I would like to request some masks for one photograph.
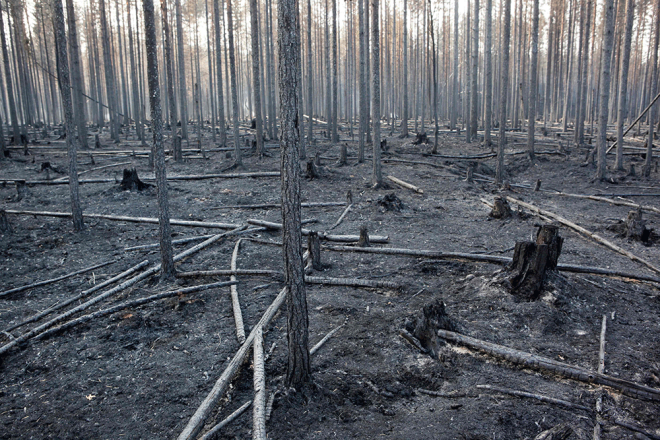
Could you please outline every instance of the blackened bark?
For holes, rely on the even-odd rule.
[[[310,381],[311,375],[309,347],[308,318],[302,251],[301,216],[300,203],[300,176],[299,153],[300,137],[298,115],[299,98],[298,89],[300,58],[299,6],[297,0],[280,0],[278,11],[278,33],[281,133],[280,141],[281,153],[281,184],[283,235],[283,252],[286,278],[287,292],[288,357],[287,384],[294,387],[299,387]]]
[[[373,64],[372,68],[373,82],[372,109],[373,137],[372,150],[373,160],[372,184],[376,187],[381,187],[383,183],[381,167],[381,140],[380,119],[381,115],[380,92],[380,45],[379,22],[379,0],[371,0],[372,12],[372,50]]]
[[[179,79],[180,116],[182,136],[184,139],[188,139],[188,122],[187,99],[185,63],[184,54],[183,31],[180,0],[175,0],[175,10],[177,34],[178,59]]]
[[[538,85],[538,77],[537,73],[538,63],[538,50],[539,28],[539,0],[534,0],[533,13],[531,57],[530,68],[528,108],[528,136],[527,143],[528,153],[531,161],[535,160],[534,142],[535,140],[535,128]]]
[[[502,56],[501,70],[500,99],[499,136],[498,154],[497,158],[496,175],[496,179],[497,183],[502,183],[504,171],[504,150],[506,143],[507,100],[508,96],[510,46],[511,6],[511,0],[504,0],[504,11],[502,44],[501,48]]]
[[[0,5],[0,40],[2,47],[4,68],[5,82],[7,90],[7,94],[9,105],[10,116],[13,134],[14,144],[19,146],[20,140],[20,130],[18,122],[16,106],[16,102],[14,98],[14,93],[8,52],[5,33],[5,27],[1,2]]]
[[[223,148],[226,144],[226,127],[225,112],[223,90],[222,61],[222,42],[220,30],[220,17],[219,0],[213,0],[214,16],[213,18],[214,22],[215,46],[217,87],[218,99],[218,116],[220,123],[220,143]]]
[[[158,51],[156,36],[154,7],[153,0],[143,0],[145,27],[145,39],[147,63],[149,94],[149,100],[151,111],[152,126],[155,157],[154,161],[156,178],[159,226],[159,233],[161,256],[161,279],[171,279],[174,275],[174,268],[168,198],[163,141],[163,125],[161,109],[157,52]]]
[[[170,127],[173,132],[176,130],[177,114],[176,102],[174,92],[174,78],[173,65],[172,44],[171,33],[169,25],[167,0],[161,0],[161,11],[163,31],[165,35],[165,58],[167,82],[167,88],[169,105]]]
[[[251,28],[252,69],[255,111],[256,117],[256,134],[257,152],[259,157],[263,157],[264,152],[263,133],[263,126],[261,96],[261,78],[259,60],[260,62],[259,39],[259,28],[257,6],[257,0],[250,0]]]
[[[73,97],[75,123],[78,129],[78,137],[81,147],[88,148],[86,116],[85,110],[84,85],[83,77],[81,73],[78,38],[73,0],[66,0],[67,16],[69,35],[68,34],[71,62],[71,81]]]
[[[239,138],[239,124],[238,103],[235,53],[232,10],[232,0],[227,0],[227,23],[228,35],[230,72],[231,84],[233,126],[235,165],[242,165],[242,160]]]
[[[603,36],[601,60],[600,98],[598,119],[599,129],[597,139],[597,157],[598,157],[596,178],[599,180],[605,179],[606,168],[607,128],[609,105],[609,101],[611,73],[611,58],[613,42],[614,26],[614,0],[605,0],[603,7],[603,16],[605,20],[603,26]]]

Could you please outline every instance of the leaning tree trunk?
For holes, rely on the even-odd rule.
[[[86,116],[85,109],[84,86],[83,77],[81,73],[79,50],[74,6],[72,0],[66,0],[67,16],[69,35],[69,41],[71,56],[71,77],[74,111],[75,123],[78,129],[78,138],[82,148],[88,148]]]
[[[625,34],[624,38],[623,55],[621,61],[621,66],[619,86],[619,98],[617,120],[617,145],[615,167],[618,170],[623,170],[623,128],[624,122],[627,116],[628,109],[627,94],[628,82],[629,64],[631,56],[632,28],[634,19],[634,0],[627,0],[626,13]]]
[[[504,150],[506,142],[507,101],[508,95],[510,44],[511,10],[511,0],[504,0],[504,10],[502,43],[501,50],[502,54],[501,73],[500,98],[499,135],[499,141],[496,172],[496,181],[501,184],[503,180],[504,168]]]
[[[373,136],[372,150],[373,152],[373,163],[372,184],[376,187],[381,187],[383,183],[381,167],[381,146],[380,119],[381,115],[380,98],[380,45],[379,22],[379,0],[371,0],[372,10],[372,31],[373,83],[372,110]]]
[[[220,124],[220,143],[223,148],[226,144],[226,129],[225,112],[223,90],[222,61],[222,43],[220,29],[220,15],[219,0],[213,0],[214,16],[215,51],[216,61],[216,80],[218,95],[218,117]]]
[[[14,98],[14,93],[8,52],[5,33],[5,29],[1,1],[0,4],[0,36],[2,47],[4,68],[5,82],[7,90],[7,94],[9,105],[10,116],[12,127],[14,143],[16,145],[20,145],[20,130],[18,122],[16,106],[16,102]]]
[[[240,147],[239,134],[238,96],[236,72],[235,51],[233,27],[232,6],[232,0],[227,0],[227,24],[228,36],[230,69],[231,87],[232,103],[234,147],[235,160],[234,164],[238,166],[242,165],[242,159]]]
[[[53,1],[53,10],[54,16],[53,21],[57,54],[58,68],[58,78],[65,118],[66,141],[68,149],[69,169],[69,185],[71,202],[73,226],[75,231],[80,231],[84,229],[82,210],[80,203],[77,167],[77,143],[74,133],[75,133],[73,107],[70,86],[66,34],[64,20],[64,14],[61,0]]]
[[[183,35],[181,8],[180,0],[175,0],[175,10],[177,34],[178,59],[179,81],[180,117],[182,138],[188,139],[188,118],[187,101],[186,80]]]
[[[654,97],[657,93],[658,73],[658,49],[660,38],[660,0],[658,0],[656,12],[656,24],[654,41],[653,46],[653,71],[651,85],[651,92],[650,97]],[[647,178],[650,174],[652,161],[652,151],[654,136],[654,128],[657,112],[656,110],[657,106],[652,106],[649,111],[649,130],[645,162],[643,168],[643,173]]]
[[[311,373],[309,347],[308,316],[302,254],[302,235],[301,226],[299,149],[300,137],[298,118],[299,95],[297,91],[299,76],[298,71],[300,64],[299,13],[298,0],[280,0],[278,11],[278,37],[280,96],[281,135],[280,139],[281,155],[281,188],[283,232],[283,252],[287,290],[287,320],[288,354],[287,385],[297,388],[311,381]]]
[[[153,0],[143,0],[145,27],[145,39],[147,63],[149,93],[154,147],[154,161],[156,178],[161,258],[161,279],[171,279],[174,275],[174,268],[168,198],[163,141],[163,124],[161,110],[159,82],[155,17]]]
[[[605,19],[603,29],[603,37],[601,57],[600,101],[599,104],[599,128],[597,140],[597,152],[598,158],[596,179],[601,180],[605,179],[606,170],[607,129],[609,102],[611,71],[611,58],[613,41],[614,21],[614,0],[605,0],[603,7],[603,16]],[[650,127],[651,132],[653,127]]]
[[[259,28],[257,8],[257,0],[250,0],[251,30],[252,67],[254,95],[254,100],[256,120],[256,137],[257,153],[259,157],[263,157],[264,152],[261,95],[261,86],[260,67],[259,63],[260,59],[259,50]]]
[[[538,50],[539,28],[539,0],[534,0],[532,26],[532,36],[529,85],[528,110],[528,134],[527,145],[529,157],[532,163],[535,159],[534,145],[535,135],[536,108],[538,89]]]
[[[478,76],[479,35],[479,0],[474,0],[474,12],[472,36],[472,64],[471,87],[472,92],[471,97],[471,114],[470,112],[471,121],[470,125],[471,133],[470,138],[475,141],[477,137],[477,132],[478,116],[477,112],[478,108],[478,94],[477,90]]]

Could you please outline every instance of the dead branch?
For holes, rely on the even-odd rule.
[[[95,171],[108,168],[126,165],[130,165],[132,163],[130,162],[123,162],[119,163],[115,163],[97,167],[82,171],[78,173],[78,176]],[[64,176],[53,180],[57,181],[63,181],[68,180],[68,176]]]
[[[564,400],[542,395],[528,392],[515,390],[491,385],[477,385],[476,387],[480,389],[486,389],[510,395],[535,399],[544,402],[562,406],[569,408],[591,412],[593,411],[591,408]]]
[[[115,260],[107,261],[84,269],[61,276],[56,278],[41,281],[27,285],[11,289],[0,293],[0,298],[11,294],[46,285],[55,283],[71,277],[85,273],[96,269],[102,267],[112,264],[118,261],[116,258]]]
[[[590,370],[560,362],[551,359],[473,338],[453,332],[440,329],[437,334],[444,339],[471,348],[524,367],[542,371],[547,371],[574,380],[587,383],[594,383],[612,388],[632,397],[654,401],[660,401],[660,390],[636,383],[603,374]]]
[[[257,331],[266,327],[286,298],[287,288],[285,287],[280,292],[273,302],[266,311],[258,323],[252,330],[244,343],[233,357],[220,377],[216,382],[212,389],[191,418],[181,434],[179,435],[178,440],[193,440],[202,428],[205,421],[217,402],[224,394],[231,380],[242,364],[251,346]]]
[[[328,230],[331,230],[337,227],[342,221],[351,209],[353,205],[352,203],[346,207],[338,219]]]
[[[229,276],[233,275],[240,276],[268,276],[280,279],[283,277],[283,273],[278,271],[257,269],[247,269],[225,270],[219,269],[217,270],[194,271],[184,272],[179,272],[175,275],[180,278],[210,277],[211,276]]]
[[[340,251],[366,253],[394,255],[401,255],[417,257],[422,257],[438,259],[453,259],[485,262],[504,265],[511,263],[511,258],[479,254],[474,254],[450,252],[445,252],[426,250],[419,250],[396,248],[370,247],[359,247],[331,245],[326,245],[322,248],[333,251]],[[373,241],[373,236],[369,236],[370,240]]]
[[[660,268],[658,268],[649,262],[612,243],[596,234],[589,231],[576,224],[571,222],[560,216],[551,212],[543,210],[533,205],[521,201],[508,196],[506,197],[510,202],[515,203],[528,209],[551,218],[573,229],[603,245],[625,256],[646,266],[655,272],[660,274]]]
[[[556,194],[562,196],[585,199],[604,202],[619,206],[625,206],[637,208],[649,212],[660,214],[660,209],[652,206],[646,205],[642,205],[627,201],[623,200],[615,200],[604,197],[599,196],[587,195],[573,194],[560,192]]]
[[[347,324],[348,318],[344,321],[344,323],[327,333],[318,343],[314,345],[310,351],[310,356],[315,354],[330,338],[342,328]]]
[[[228,281],[188,287],[165,292],[125,302],[106,309],[103,309],[93,313],[85,315],[45,331],[34,337],[35,340],[45,339],[53,335],[81,324],[121,311],[130,308],[136,307],[162,299],[217,288],[225,287],[237,283],[237,281]]]
[[[420,188],[416,186],[401,180],[393,176],[389,175],[386,177],[391,181],[405,188],[410,189],[420,194],[423,194],[423,190]]]
[[[360,236],[354,235],[333,235],[322,232],[318,232],[320,238],[328,241],[343,242],[358,242]],[[275,230],[282,230],[282,224],[255,219],[248,219],[247,223]],[[386,243],[390,240],[388,236],[370,236],[370,241],[377,243]],[[309,235],[310,230],[302,227],[302,235]]]
[[[179,244],[183,244],[192,242],[206,239],[211,237],[214,235],[200,235],[198,236],[191,237],[180,239],[172,240],[173,245]],[[146,245],[141,245],[130,247],[124,248],[124,252],[155,249],[160,247],[160,243],[154,243]]]
[[[158,224],[158,218],[120,216],[88,213],[83,213],[83,218],[101,219],[115,221],[119,221],[139,223],[143,223]],[[171,225],[182,226],[211,228],[232,229],[239,227],[239,225],[233,224],[212,222],[194,221],[171,219],[170,221]],[[6,210],[6,213],[17,215],[26,215],[71,218],[71,213],[61,212],[35,211],[13,210]]]
[[[222,421],[214,426],[198,440],[210,440],[214,438],[215,434],[217,434],[222,428],[230,423],[240,416],[253,402],[249,400]]]
[[[245,342],[245,333],[244,326],[238,293],[235,283],[230,286],[230,290],[233,312],[235,321],[237,338],[240,345]],[[233,272],[237,269],[237,260],[241,239],[238,239],[233,250],[230,267]],[[236,276],[234,274],[230,275],[230,281],[237,281]]]
[[[226,205],[214,207],[210,208],[216,210],[223,209],[281,209],[281,204],[247,204],[245,205]],[[300,207],[327,207],[344,206],[347,204],[344,202],[303,202]]]
[[[453,398],[476,397],[468,393],[458,392],[454,392],[446,393],[435,391],[424,389],[416,389],[417,392],[436,397]]]
[[[47,315],[87,296],[111,284],[132,274],[148,265],[148,260],[145,260],[140,263],[117,275],[91,288],[86,290],[75,296],[61,303],[58,303],[39,313],[17,324],[11,326],[4,331],[8,332],[13,330],[29,323],[34,322]]]

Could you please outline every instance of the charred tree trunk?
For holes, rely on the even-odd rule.
[[[616,154],[615,169],[619,170],[623,170],[623,127],[628,111],[628,82],[629,66],[631,55],[632,29],[634,18],[634,0],[627,0],[626,13],[625,31],[619,83],[619,97],[617,119],[617,147]]]
[[[172,133],[176,133],[177,117],[177,109],[174,88],[174,77],[172,47],[172,41],[171,32],[169,24],[167,0],[161,0],[161,13],[163,30],[165,37],[165,59],[167,83],[168,100],[169,108],[169,122]]]
[[[597,142],[597,154],[598,158],[596,179],[601,180],[605,179],[606,169],[607,129],[609,102],[611,71],[611,58],[613,41],[614,25],[614,0],[605,0],[603,7],[603,15],[604,19],[603,30],[603,37],[601,57],[601,69],[599,113],[598,117],[599,121],[599,128]]]
[[[0,3],[0,41],[2,45],[5,81],[7,92],[7,99],[9,103],[9,109],[14,142],[12,143],[15,145],[20,145],[20,131],[17,114],[16,103],[14,96],[14,90],[11,73],[10,63],[5,34],[5,28],[3,16],[2,6]]]
[[[236,69],[234,36],[233,27],[232,0],[227,0],[227,27],[228,33],[230,72],[231,84],[233,128],[234,144],[234,153],[235,157],[234,164],[238,166],[242,165],[242,158],[240,146],[239,131],[239,119],[238,96]]]
[[[110,130],[111,138],[115,141],[119,141],[119,119],[117,111],[115,88],[115,82],[113,62],[113,56],[110,47],[110,35],[107,21],[105,0],[99,0],[99,11],[101,26],[102,40],[103,62],[105,69],[105,75],[107,102],[110,120]]]
[[[175,10],[177,34],[178,60],[179,84],[179,92],[180,116],[182,136],[184,139],[188,139],[188,119],[187,102],[186,79],[186,74],[184,54],[183,31],[180,0],[175,0]]]
[[[539,28],[539,0],[534,0],[532,24],[532,34],[531,55],[530,68],[528,110],[528,139],[527,145],[529,157],[532,162],[535,160],[535,153],[534,149],[535,133],[536,108],[538,89],[538,74],[537,70],[538,64],[538,50]]]
[[[307,305],[302,254],[302,234],[301,227],[299,150],[300,138],[298,119],[298,71],[300,64],[299,9],[297,0],[280,0],[278,11],[278,38],[280,94],[280,112],[282,123],[280,146],[281,150],[281,167],[283,238],[283,252],[287,290],[287,307],[288,363],[286,383],[290,386],[301,387],[311,380]]]
[[[66,0],[67,16],[69,35],[69,46],[71,54],[71,81],[73,97],[75,123],[78,130],[78,138],[82,148],[88,148],[86,116],[85,110],[84,85],[83,78],[81,71],[78,38],[73,0]]]
[[[223,91],[222,60],[222,47],[223,47],[220,30],[220,15],[219,0],[213,0],[214,15],[213,18],[214,23],[215,45],[216,69],[216,80],[218,95],[218,117],[220,125],[220,143],[223,148],[226,144],[226,128],[225,111]]]
[[[259,27],[257,7],[257,0],[250,0],[251,30],[252,67],[252,77],[254,92],[254,98],[256,121],[256,136],[257,154],[262,158],[264,153],[263,132],[263,126],[261,96],[261,86],[260,67],[259,63],[260,59],[259,40]]]
[[[380,93],[380,44],[379,21],[379,0],[371,0],[372,10],[372,35],[373,79],[372,115],[373,131],[373,141],[372,145],[373,157],[372,159],[373,163],[372,184],[376,187],[381,187],[383,184],[381,166],[381,135],[380,118],[381,114]]]
[[[486,147],[492,147],[491,127],[492,121],[492,98],[493,88],[492,57],[492,0],[486,0],[485,33],[486,31],[484,52],[485,58],[485,99],[484,120],[483,124],[484,128],[484,143]]]
[[[651,85],[651,93],[650,97],[654,97],[657,93],[658,73],[658,50],[660,39],[660,0],[658,0],[655,14],[656,18],[655,33],[653,45],[652,64],[653,71]],[[647,143],[646,157],[643,169],[643,173],[646,177],[650,176],[652,161],[652,153],[654,134],[654,125],[656,120],[657,110],[656,111],[657,106],[652,106],[649,112],[649,131]]]
[[[401,123],[401,128],[402,130],[401,137],[406,138],[408,137],[409,102],[408,95],[408,29],[407,0],[404,0],[403,13],[403,63],[402,67],[403,73],[403,93],[402,97],[403,101],[403,115]]]
[[[510,42],[511,8],[511,0],[504,0],[504,17],[502,43],[501,49],[502,55],[501,69],[500,100],[499,135],[499,141],[496,172],[496,179],[497,183],[502,183],[504,171],[504,151],[506,143],[507,100],[508,96]]]
[[[478,92],[477,88],[478,78],[478,66],[479,44],[479,0],[473,0],[474,4],[474,11],[472,37],[472,59],[471,92],[471,107],[470,116],[471,120],[470,125],[471,132],[470,137],[471,140],[476,140],[478,127]]]

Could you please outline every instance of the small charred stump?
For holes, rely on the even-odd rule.
[[[123,169],[123,177],[120,186],[123,191],[128,191],[135,190],[141,191],[153,185],[144,183],[139,179],[138,174],[135,168],[131,169]]]
[[[337,166],[345,166],[347,163],[347,144],[345,143],[340,146],[340,154],[339,159],[337,163]]]
[[[547,271],[556,269],[557,263],[564,240],[558,234],[558,227],[551,225],[542,225],[537,234],[536,242],[517,242],[514,249],[514,254],[507,281],[508,286],[511,293],[523,299],[531,301],[536,300],[541,294]]]
[[[316,179],[321,177],[318,166],[317,165],[315,160],[313,159],[309,159],[306,163],[306,177],[311,180]]]
[[[359,238],[357,245],[359,247],[371,247],[368,233],[368,229],[366,225],[362,225],[360,229],[360,233]]]
[[[507,200],[497,195],[494,199],[494,203],[491,211],[489,217],[497,219],[503,219],[511,217],[512,213],[510,206],[507,201]]]
[[[397,197],[395,193],[390,193],[378,199],[377,202],[378,205],[386,209],[384,210],[399,212],[405,209],[405,207],[401,200]]]
[[[182,155],[182,139],[181,135],[177,134],[173,139],[173,152],[174,160],[178,162],[182,160],[183,156]]]
[[[408,326],[413,336],[419,340],[421,346],[434,358],[438,358],[440,353],[439,347],[443,346],[444,342],[437,337],[437,331],[440,329],[451,331],[456,331],[456,326],[446,313],[444,302],[438,298],[435,302],[425,305],[423,308],[421,317],[416,319],[416,322],[409,323]]]
[[[637,210],[629,212],[625,222],[625,237],[630,240],[640,241],[644,243],[648,242],[650,238],[652,230],[647,228],[645,220],[642,217],[642,209],[637,209]]]
[[[415,138],[412,143],[415,145],[423,144],[427,144],[429,143],[429,139],[426,133],[422,133],[417,133]]]
[[[317,231],[310,231],[308,238],[308,245],[309,259],[307,264],[308,268],[310,266],[315,270],[320,271],[325,269],[328,265],[321,263],[321,250],[320,239]]]
[[[100,140],[98,132],[96,135],[95,133],[95,144],[94,144],[96,149],[100,149],[102,146]]]
[[[11,225],[8,220],[6,213],[4,209],[0,209],[0,233],[10,233],[12,230]]]
[[[383,139],[380,144],[381,150],[382,152],[387,153],[389,152],[389,148],[386,139]]]

